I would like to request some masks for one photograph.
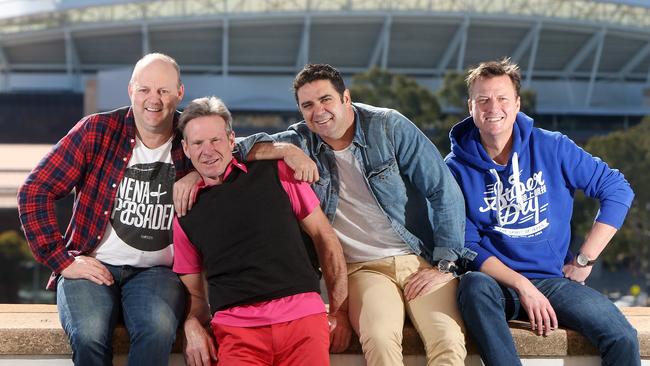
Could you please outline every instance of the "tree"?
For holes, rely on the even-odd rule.
[[[468,106],[467,104],[468,96],[466,83],[464,74],[454,71],[449,71],[444,75],[441,88],[436,93],[436,95],[443,104],[449,108],[459,110],[454,115],[459,117],[462,115],[467,115]]]
[[[365,73],[354,75],[350,90],[353,100],[377,106],[396,109],[419,127],[435,125],[440,117],[440,106],[434,94],[428,89],[418,84],[416,80],[407,76],[394,74],[380,68],[374,68]]]
[[[636,269],[647,273],[650,269],[650,193],[647,189],[650,185],[650,117],[646,117],[641,123],[625,131],[617,131],[604,136],[591,137],[585,145],[585,149],[596,156],[600,157],[611,166],[620,170],[625,176],[635,193],[635,198],[624,224],[602,255],[603,260],[610,266],[617,266],[625,262],[632,269]],[[584,235],[591,226],[597,209],[597,203],[580,196],[576,201],[574,220],[577,234]]]
[[[18,303],[18,291],[20,286],[29,275],[26,274],[24,263],[33,259],[26,242],[20,234],[13,230],[0,233],[0,279],[0,302],[13,303]]]
[[[382,107],[395,109],[411,120],[417,126],[424,131],[440,151],[443,157],[449,152],[449,128],[454,124],[441,117],[441,109],[436,95],[427,88],[422,86],[414,79],[407,76],[394,74],[382,69],[374,68],[367,72],[355,75],[350,89],[352,100]]]

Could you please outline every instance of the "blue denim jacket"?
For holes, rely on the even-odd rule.
[[[464,248],[465,205],[462,193],[435,146],[412,122],[395,110],[354,103],[355,119],[355,133],[352,143],[352,154],[360,161],[366,179],[373,195],[395,231],[413,251],[431,263],[444,259],[473,258],[474,253]],[[321,180],[311,185],[321,202],[321,206],[328,219],[333,222],[338,202],[339,182],[336,160],[332,149],[316,134],[310,131],[304,121],[290,126],[288,130],[270,136],[264,133],[253,135],[238,141],[239,153],[245,157],[256,142],[273,141],[289,142],[299,147],[317,163]]]

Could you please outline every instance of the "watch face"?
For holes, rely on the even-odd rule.
[[[438,262],[438,270],[442,273],[446,273],[450,272],[454,264],[453,262],[446,260],[442,260]]]
[[[588,264],[589,260],[586,256],[581,253],[579,253],[576,259],[577,264],[578,264],[581,266],[585,266]]]

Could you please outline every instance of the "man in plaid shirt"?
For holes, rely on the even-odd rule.
[[[179,115],[176,109],[184,94],[178,65],[171,57],[160,54],[149,54],[142,58],[135,66],[128,88],[131,106],[85,117],[60,140],[31,173],[19,192],[18,200],[20,217],[27,240],[36,259],[54,270],[47,289],[57,289],[57,304],[62,325],[70,340],[75,365],[112,365],[112,332],[121,314],[130,336],[131,343],[128,365],[167,365],[179,320],[184,318],[184,292],[178,277],[171,270],[173,252],[171,226],[174,213],[173,181],[189,172],[192,164],[184,157],[179,137],[173,133]],[[65,234],[61,236],[54,209],[54,202],[75,190],[73,215]],[[191,190],[186,189],[174,199],[188,201]],[[193,187],[196,179],[190,178],[187,187]]]

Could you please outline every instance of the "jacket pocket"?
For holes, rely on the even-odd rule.
[[[395,158],[383,163],[376,168],[369,172],[367,176],[368,180],[380,179],[380,180],[389,178],[392,175],[399,175],[399,170],[397,165]]]

